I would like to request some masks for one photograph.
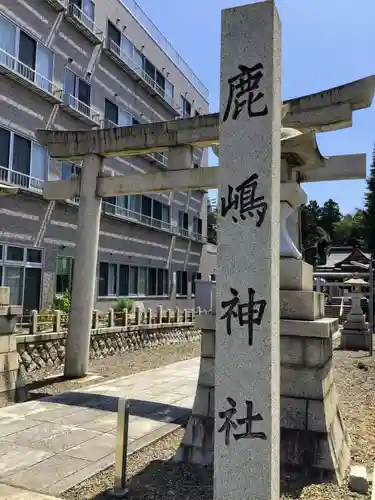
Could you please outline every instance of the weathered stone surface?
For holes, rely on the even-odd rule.
[[[367,474],[366,467],[357,465],[350,467],[349,482],[349,488],[354,492],[362,494],[366,494],[368,490],[369,483],[368,482],[368,478]]]
[[[313,270],[312,266],[301,260],[290,258],[282,258],[280,261],[280,287],[284,290],[296,290],[311,291],[313,287]]]
[[[253,174],[257,176],[257,191],[267,205],[264,221],[254,211],[254,217],[248,217],[234,209],[220,219],[220,235],[218,247],[217,278],[217,291],[215,391],[215,415],[217,419],[215,428],[214,500],[243,500],[247,498],[274,500],[279,499],[279,384],[279,355],[280,349],[279,320],[280,198],[280,144],[281,136],[280,23],[274,2],[260,2],[222,11],[221,75],[221,99],[219,195],[227,200],[231,188],[235,189],[251,178]],[[242,65],[250,69],[261,62],[263,66],[260,74],[258,111],[267,106],[267,113],[253,118],[245,111],[233,117],[235,98],[227,120],[225,118],[231,87],[228,82],[242,71]],[[260,323],[254,326],[254,340],[250,342],[248,328],[233,316],[230,336],[225,321],[218,319],[229,310],[221,304],[238,296],[239,304],[248,304],[250,287],[255,291],[254,301],[264,300],[267,305]],[[262,415],[261,422],[254,423],[253,432],[264,432],[266,439],[234,439],[232,431],[229,440],[224,431],[219,432],[221,420],[218,416],[235,404],[238,418],[246,416],[246,400],[253,404],[252,413]],[[245,429],[240,425],[239,433]]]
[[[313,321],[323,317],[324,315],[324,295],[325,294],[311,291],[299,291],[299,292],[284,290],[280,290],[280,318],[284,319],[305,320]]]

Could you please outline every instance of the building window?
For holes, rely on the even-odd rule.
[[[0,244],[0,286],[5,286],[10,288],[10,304],[23,306],[25,310],[39,309],[42,269],[42,250],[35,248],[28,248],[16,245]]]
[[[71,292],[73,277],[74,259],[70,257],[58,256],[57,260],[56,283],[56,294],[63,294],[68,291]]]
[[[101,262],[99,266],[99,296],[117,296],[117,278],[118,268],[117,264],[107,263]]]
[[[170,207],[167,205],[149,197],[144,195],[130,195],[132,196],[109,197],[103,199],[103,205],[102,210],[106,213],[114,214],[136,220],[153,227],[161,228],[166,230],[170,230]]]
[[[0,15],[0,64],[8,67],[15,72],[20,74],[24,78],[34,82],[37,86],[52,94],[52,87],[53,67],[54,57],[53,52],[30,36],[6,18]]]
[[[165,296],[169,295],[169,271],[166,269],[158,269],[157,272],[157,295],[160,296]]]
[[[8,246],[7,247],[6,260],[8,261],[19,262],[23,262],[24,260],[24,247]]]
[[[195,295],[196,289],[196,282],[197,280],[201,280],[201,273],[194,272],[192,275],[192,295]]]
[[[142,267],[102,262],[99,265],[99,297],[117,296],[121,297],[132,296],[136,297],[139,296],[143,297],[152,296],[163,296],[168,295],[169,282],[168,281],[168,270],[141,266]]]
[[[62,162],[61,165],[61,179],[64,180],[71,180],[73,176],[81,177],[82,168],[81,166],[71,162]]]
[[[65,69],[64,82],[64,103],[76,109],[87,116],[91,116],[91,87],[89,84],[69,70]]]
[[[42,263],[42,251],[37,249],[27,249],[27,254],[26,261],[29,263]]]
[[[188,224],[188,213],[187,213],[183,211],[179,211],[178,216],[178,225],[179,233],[185,236],[188,236],[189,231],[187,230],[189,229]]]
[[[88,20],[94,22],[95,18],[95,3],[91,0],[69,0],[69,5],[74,5],[79,8],[81,12],[85,15],[79,15],[81,21],[86,25]],[[88,26],[91,27],[92,29],[92,26]]]
[[[6,267],[4,270],[4,286],[9,287],[10,289],[10,303],[16,305],[22,305],[23,293],[23,279],[24,267]]]
[[[132,69],[138,73],[141,69],[141,75],[144,80],[171,104],[173,103],[174,87],[172,83],[165,77],[163,73],[156,68],[152,62],[141,53],[127,37],[125,37],[115,25],[109,21],[107,33],[109,42],[109,49],[113,52]]]
[[[188,294],[188,284],[187,271],[177,271],[176,274],[176,295],[183,296],[187,296]]]
[[[201,219],[198,217],[194,217],[193,220],[193,233],[195,234],[202,235],[202,219]]]
[[[181,96],[181,100],[180,104],[181,108],[181,115],[184,117],[190,117],[191,115],[191,103],[183,96]]]
[[[14,133],[4,128],[0,128],[0,180],[8,182],[26,188],[41,190],[43,181],[46,179],[48,168],[49,157],[46,149],[38,144]]]
[[[129,295],[138,295],[138,268],[133,266],[132,265],[129,269],[129,277],[130,275],[129,282]]]

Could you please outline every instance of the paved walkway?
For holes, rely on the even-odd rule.
[[[193,404],[199,367],[199,357],[156,369],[125,377],[40,400],[23,403],[0,409],[0,482],[50,495],[58,495],[114,463],[115,440],[118,397],[135,399],[129,429],[129,454],[178,427],[177,422],[187,420]]]

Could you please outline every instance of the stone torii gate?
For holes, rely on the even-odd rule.
[[[217,276],[216,318],[212,327],[216,346],[208,370],[203,358],[192,419],[209,410],[210,399],[201,398],[203,379],[209,392],[215,375],[214,442],[215,457],[214,500],[255,498],[259,500],[279,500],[280,428],[287,416],[293,423],[281,436],[285,463],[290,456],[315,469],[336,470],[339,477],[347,465],[348,446],[333,391],[330,363],[330,335],[337,326],[337,320],[324,320],[324,295],[312,291],[312,268],[304,262],[287,230],[286,218],[307,199],[299,183],[365,177],[365,155],[323,157],[317,145],[315,133],[351,126],[352,111],[370,106],[375,88],[375,76],[339,87],[282,103],[280,79],[280,23],[274,2],[267,1],[222,11],[222,35],[220,113],[160,123],[91,131],[37,131],[38,142],[48,147],[52,158],[84,159],[81,179],[46,182],[43,195],[52,201],[80,197],[72,302],[67,343],[65,376],[84,377],[88,365],[91,317],[94,295],[102,197],[167,191],[218,188],[221,200]],[[108,177],[104,171],[104,157],[130,155],[167,150],[169,154],[169,170],[155,174]],[[219,146],[220,167],[192,169],[193,147]],[[281,359],[281,389],[287,412],[280,420],[280,335],[288,338],[287,360]],[[311,433],[303,421],[295,430],[298,413],[311,419]],[[196,445],[193,428],[189,446]],[[315,453],[308,449],[309,444],[320,448]],[[332,418],[328,423],[326,408]]]
[[[113,196],[217,188],[219,183],[220,167],[193,168],[192,149],[212,146],[217,153],[219,141],[219,114],[215,113],[191,118],[149,124],[88,131],[62,131],[38,130],[36,134],[39,142],[47,147],[52,158],[70,160],[83,160],[82,177],[69,180],[51,181],[44,183],[43,194],[47,200],[61,200],[80,197],[74,277],[72,291],[72,305],[66,351],[65,377],[83,377],[87,372],[92,311],[95,292],[95,282],[102,198]],[[282,187],[286,201],[291,194],[302,193],[296,183],[336,180],[361,179],[366,176],[366,159],[364,154],[323,157],[318,148],[314,134],[349,127],[352,122],[352,112],[370,106],[375,85],[375,77],[371,76],[339,87],[284,102],[282,106],[281,158],[285,166]],[[169,169],[155,174],[111,175],[104,171],[104,157],[127,156],[169,150]],[[281,234],[281,247],[287,253],[299,257],[299,253],[285,228]],[[289,203],[284,203],[285,216],[290,214]],[[299,195],[298,204],[304,204],[305,198]]]

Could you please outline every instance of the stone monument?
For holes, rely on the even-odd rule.
[[[281,55],[281,28],[274,2],[263,2],[222,11],[221,73],[220,92],[220,149],[219,198],[221,202],[220,229],[218,243],[215,360],[214,500],[279,499],[279,405],[280,399],[279,278],[280,211]]]
[[[370,340],[369,333],[369,324],[366,320],[361,307],[361,297],[352,297],[352,307],[343,326],[343,329],[341,333],[341,348],[347,350],[363,350],[368,351],[370,346],[369,345]]]

